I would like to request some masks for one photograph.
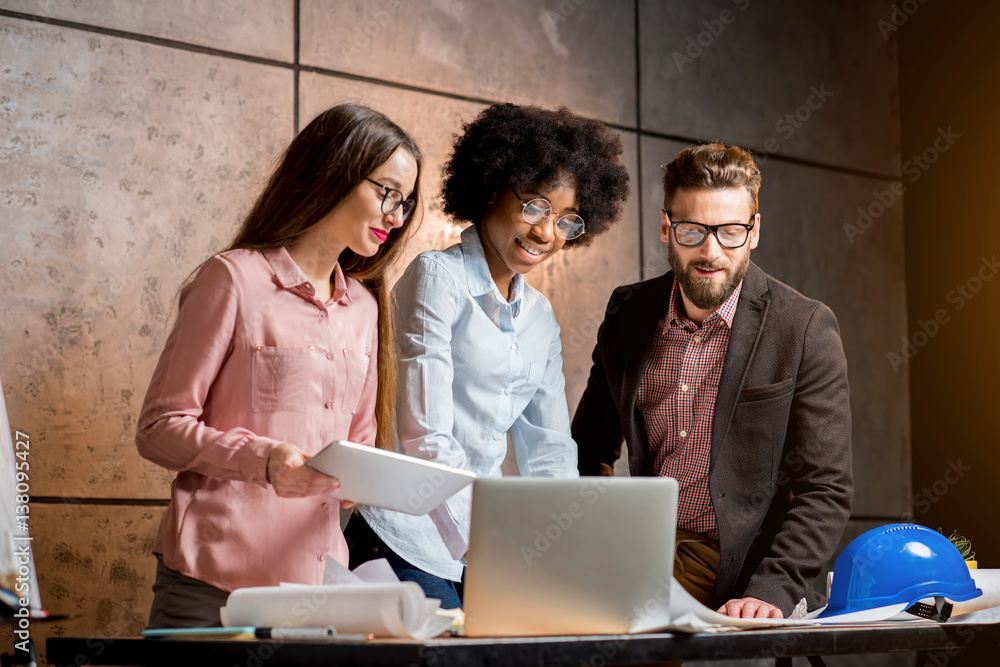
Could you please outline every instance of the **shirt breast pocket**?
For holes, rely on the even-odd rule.
[[[545,370],[545,363],[531,362],[528,366],[528,372],[526,377],[517,388],[517,392],[512,403],[512,407],[511,418],[517,418],[523,412],[539,387]]]
[[[368,353],[345,349],[343,351],[346,367],[346,379],[343,403],[343,411],[348,414],[355,414],[367,376],[370,359]]]
[[[319,406],[322,401],[322,389],[320,379],[320,368],[316,367],[316,362],[308,349],[263,347],[259,346],[254,349],[252,356],[252,408],[254,412],[307,412],[311,406]]]

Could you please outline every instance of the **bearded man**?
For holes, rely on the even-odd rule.
[[[813,580],[832,555],[848,519],[853,491],[851,464],[851,420],[846,361],[833,311],[765,274],[749,257],[760,241],[761,217],[757,209],[761,175],[750,154],[739,148],[715,143],[686,149],[664,168],[664,202],[660,229],[672,270],[661,277],[618,288],[612,295],[599,333],[588,385],[575,414],[571,430],[578,445],[580,475],[611,475],[625,438],[631,475],[676,477],[679,486],[675,578],[701,602],[733,617],[786,617],[804,597],[812,609],[822,601],[812,590]]]

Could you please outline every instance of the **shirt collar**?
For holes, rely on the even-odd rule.
[[[286,247],[281,246],[262,249],[262,253],[272,268],[280,285],[287,289],[294,289],[299,288],[314,297],[312,286],[300,268],[291,257]],[[346,280],[339,262],[334,266],[332,296],[331,300],[335,302],[345,297],[348,303],[353,302],[347,290]]]
[[[727,327],[731,329],[743,283],[742,279],[727,300],[705,319],[701,326],[710,326],[717,320],[724,322]],[[679,282],[675,276],[669,299],[667,322],[672,325],[682,325],[689,319],[683,315],[680,305],[682,303]]]
[[[471,225],[462,232],[461,241],[465,270],[469,289],[472,296],[477,297],[489,293],[493,293],[494,297],[511,305],[513,314],[516,318],[519,313],[524,284],[523,275],[515,274],[513,278],[513,296],[509,301],[501,295],[490,273],[478,231],[475,225]]]

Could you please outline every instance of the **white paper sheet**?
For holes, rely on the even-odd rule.
[[[1000,606],[969,612],[956,616],[953,615],[947,622],[949,624],[995,624],[1000,623]]]
[[[453,468],[414,457],[345,441],[334,441],[307,462],[308,467],[339,479],[342,487],[334,497],[414,515],[424,515],[473,482],[477,476],[470,471]]]
[[[451,618],[437,614],[441,601],[426,597],[419,585],[411,582],[399,582],[384,559],[367,563],[353,572],[348,571],[330,558],[324,580],[332,583],[317,586],[295,584],[237,589],[230,594],[226,606],[220,610],[223,626],[287,627],[332,625],[339,634],[370,634],[383,637],[408,637],[419,640],[435,637],[449,628]]]
[[[733,618],[712,610],[699,602],[673,578],[671,584],[669,608],[646,615],[635,622],[630,629],[630,633],[652,632],[682,632],[686,633],[705,632],[722,632],[742,629],[794,625],[813,625],[814,621],[802,619],[755,619]]]
[[[814,619],[818,623],[825,625],[855,625],[860,624],[864,625],[891,620],[910,620],[897,618],[910,605],[904,603],[888,606],[851,612],[823,618],[816,617],[825,611],[826,607],[816,610],[809,615],[809,619]],[[912,615],[905,615],[914,620],[926,620]]]

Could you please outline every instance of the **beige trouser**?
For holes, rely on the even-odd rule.
[[[702,604],[707,605],[711,597],[720,564],[720,551],[718,542],[698,534],[684,530],[678,530],[676,536],[674,564],[674,576],[685,589]]]
[[[684,530],[677,530],[675,543],[674,576],[684,589],[702,604],[707,605],[711,597],[719,568],[720,552],[718,542],[693,532]],[[657,667],[680,667],[681,662],[663,663]]]

